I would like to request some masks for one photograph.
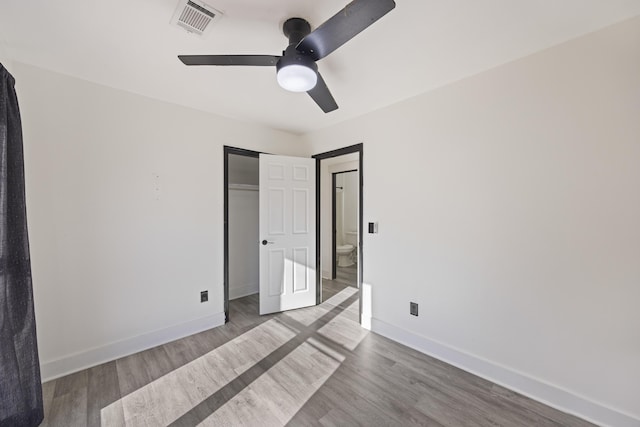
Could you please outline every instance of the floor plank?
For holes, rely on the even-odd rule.
[[[101,410],[120,399],[121,395],[117,371],[116,362],[113,361],[88,369],[87,402],[87,426],[101,426]],[[119,417],[121,423],[125,419]]]
[[[358,291],[355,287],[356,265],[346,271],[338,271],[340,280],[323,281],[323,303],[319,306],[259,317],[257,294],[230,301],[230,322],[226,325],[76,373],[44,384],[45,416],[44,426],[180,426],[253,425],[262,427],[274,425],[351,426],[413,425],[436,426],[591,426],[587,422],[561,412],[363,329],[358,324]]]

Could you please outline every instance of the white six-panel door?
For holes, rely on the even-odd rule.
[[[260,314],[265,314],[315,305],[316,301],[316,192],[315,159],[260,154],[259,166],[260,182],[259,186],[260,272]]]

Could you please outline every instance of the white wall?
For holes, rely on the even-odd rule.
[[[223,318],[223,145],[295,155],[297,136],[223,118],[108,88],[15,62],[10,70],[15,77],[23,122],[28,213],[39,347],[44,379],[49,378],[207,328],[221,323]],[[200,290],[209,289],[209,303],[199,303]]]
[[[4,53],[4,49],[0,43],[0,62],[10,73],[13,68],[13,60],[9,58],[5,52]]]
[[[338,175],[342,177],[343,196],[342,217],[343,217],[341,235],[342,242],[348,243],[346,235],[347,232],[358,232],[358,212],[359,198],[358,194],[359,180],[359,173],[355,171],[353,172],[349,172]]]
[[[305,136],[312,154],[364,142],[364,220],[379,221],[379,235],[364,234],[364,284],[372,296],[373,329],[574,413],[612,425],[638,425],[640,418],[640,190],[640,17],[336,126]],[[409,316],[409,301],[420,303],[420,317]]]
[[[343,181],[343,174],[337,174],[335,180],[336,189],[335,192],[335,224],[334,224],[336,232],[336,245],[343,245],[344,239],[344,229],[343,225],[344,217],[343,194],[344,190]]]
[[[233,299],[260,292],[259,291],[259,190],[239,190],[230,189],[229,194],[229,298]]]

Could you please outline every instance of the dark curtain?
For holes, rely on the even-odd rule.
[[[11,426],[38,426],[43,418],[43,406],[41,381],[37,345],[26,215],[21,121],[13,77],[0,63],[0,335],[0,427]]]

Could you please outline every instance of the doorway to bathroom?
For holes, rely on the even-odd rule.
[[[363,218],[362,212],[363,202],[362,190],[363,182],[363,144],[357,144],[312,156],[316,159],[318,211],[317,245],[318,263],[321,267],[318,272],[318,302],[325,301],[348,288],[357,288],[360,323],[363,318],[362,280],[363,276],[362,236]],[[344,207],[348,203],[347,212],[353,212],[353,217],[348,214],[346,221]],[[345,229],[338,224],[341,219]],[[342,194],[346,184],[347,191]]]
[[[344,171],[332,173],[332,263],[333,263],[331,280],[337,281],[348,286],[357,287],[357,260],[358,224],[358,169],[351,169]],[[351,167],[351,162],[346,162],[333,167]]]

